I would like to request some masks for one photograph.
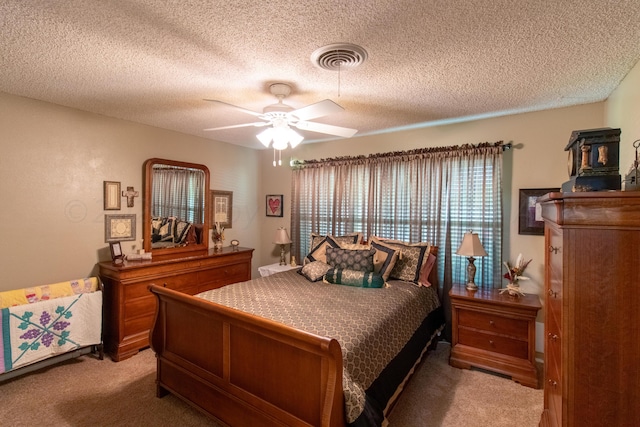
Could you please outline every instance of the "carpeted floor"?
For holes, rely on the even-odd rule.
[[[217,424],[172,395],[159,399],[155,397],[155,359],[151,350],[146,350],[131,358],[116,364],[108,359],[101,361],[88,355],[0,384],[0,424],[15,427],[29,427],[41,425],[58,426],[217,426]],[[389,417],[389,427],[450,426],[537,427],[542,409],[543,391],[524,387],[507,379],[479,371],[459,370],[448,365],[449,344],[441,343],[436,351],[428,355],[416,371]]]

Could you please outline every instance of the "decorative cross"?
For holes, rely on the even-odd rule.
[[[126,191],[122,191],[122,197],[126,197],[127,199],[127,207],[134,207],[134,197],[138,197],[139,196],[139,192],[138,191],[134,191],[134,187],[132,186],[128,186]]]

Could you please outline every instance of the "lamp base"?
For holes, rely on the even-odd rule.
[[[466,286],[466,289],[471,291],[475,291],[479,288],[478,287],[475,283],[472,282],[468,282]]]
[[[285,254],[285,245],[281,244],[280,247],[281,245],[280,261],[279,265],[286,265]]]
[[[471,256],[467,258],[469,263],[467,267],[468,282],[466,286],[467,290],[477,290],[478,288],[474,281],[476,270],[476,268],[474,264],[475,259]]]

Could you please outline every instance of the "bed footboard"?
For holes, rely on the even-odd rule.
[[[150,337],[151,346],[157,355],[157,390],[158,398],[170,392],[224,423],[230,425],[291,426],[345,426],[342,384],[342,358],[340,346],[336,340],[311,334],[262,318],[158,286],[151,286],[150,290],[158,299],[156,316]]]

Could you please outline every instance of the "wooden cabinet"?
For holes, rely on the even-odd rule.
[[[540,422],[541,426],[640,426],[640,267],[640,192],[591,192],[586,193],[551,193],[540,198],[545,226],[545,345],[544,410]]]
[[[513,380],[530,387],[537,388],[538,378],[535,360],[535,319],[541,306],[538,295],[510,296],[506,293],[500,294],[498,289],[479,289],[475,291],[468,291],[465,286],[455,285],[450,292],[452,308],[452,344],[450,364],[455,367],[468,369],[473,366],[511,376]]]
[[[191,295],[228,284],[251,279],[251,262],[253,249],[243,248],[236,250],[225,248],[220,252],[210,250],[208,254],[183,258],[158,261],[129,261],[116,265],[110,262],[99,263],[100,276],[104,284],[104,339],[105,349],[116,362],[134,355],[141,349],[149,346],[149,332],[155,315],[156,301],[147,288],[153,284],[160,285]]]

